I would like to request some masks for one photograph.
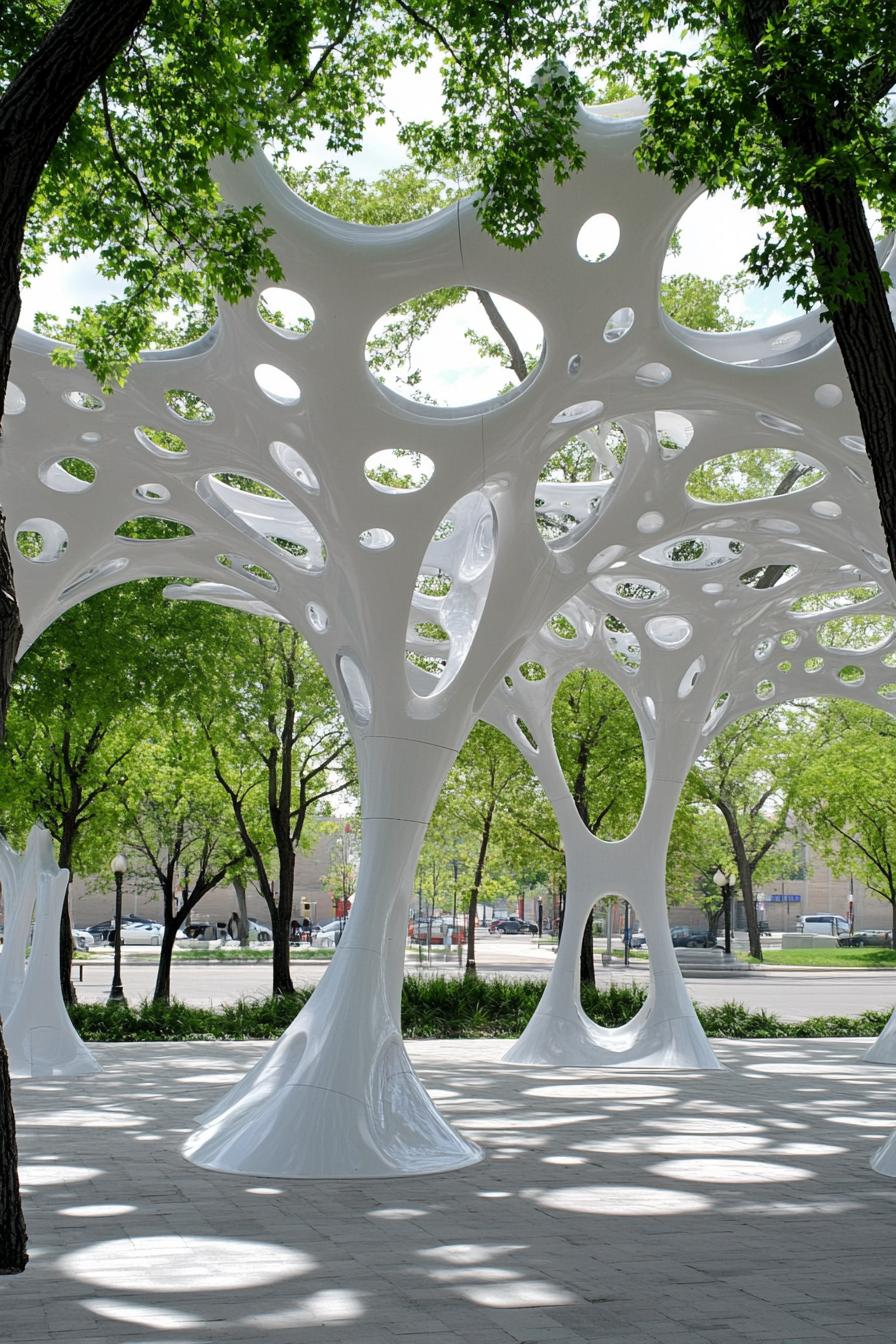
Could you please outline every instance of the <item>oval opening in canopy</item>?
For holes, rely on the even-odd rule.
[[[860,574],[858,583],[852,587],[818,593],[805,594],[795,600],[789,610],[796,615],[806,616],[826,612],[831,612],[861,605],[880,595],[882,590],[879,585],[873,582],[862,582]]]
[[[806,454],[782,448],[744,449],[709,459],[696,468],[687,479],[686,488],[691,498],[703,502],[727,504],[738,501],[766,499],[803,490],[824,480],[827,473],[821,465]]]
[[[576,250],[580,258],[591,263],[598,263],[606,260],[616,251],[620,238],[620,226],[615,217],[607,213],[597,213],[585,221],[580,228],[576,240]]]
[[[554,697],[552,708],[552,730],[557,756],[567,784],[589,830],[604,840],[619,840],[628,835],[637,823],[643,806],[646,781],[642,740],[636,717],[627,697],[608,676],[589,668],[577,668],[561,680]],[[617,782],[623,777],[627,788],[620,789]]]
[[[535,521],[542,538],[551,549],[560,550],[574,542],[598,513],[620,473],[627,449],[627,440],[622,428],[617,422],[608,422],[576,433],[555,449],[540,472],[535,494]]]
[[[25,559],[40,563],[50,563],[58,559],[68,547],[68,537],[64,528],[53,520],[45,518],[30,518],[21,523],[16,531],[15,538],[16,548]]]
[[[400,450],[385,449],[372,454],[365,462],[364,471],[367,480],[375,489],[387,494],[402,494],[420,490],[429,482],[435,469],[432,460],[422,453]]]
[[[483,291],[453,287],[420,295],[385,313],[372,327],[366,341],[366,359],[371,373],[383,385],[403,397],[436,407],[455,408],[475,405],[512,392],[538,363],[545,339],[541,323],[530,311],[512,300]],[[407,334],[409,321],[413,323],[416,336],[409,348]]]
[[[372,700],[366,677],[358,663],[349,654],[340,654],[336,661],[338,673],[342,688],[352,716],[359,725],[363,726],[369,724],[372,714]]]
[[[869,651],[882,647],[896,632],[896,617],[883,613],[869,613],[860,615],[845,615],[825,622],[817,627],[815,633],[818,644],[825,648],[860,652]]]
[[[268,287],[260,294],[258,302],[258,313],[265,324],[284,337],[293,338],[306,334],[312,327],[315,315],[313,307],[304,297],[290,289],[282,287]]]
[[[409,639],[406,651],[408,682],[413,693],[422,699],[443,692],[460,672],[475,641],[488,594],[494,565],[496,522],[493,505],[483,491],[474,491],[458,500],[449,511],[456,527],[446,546],[439,542],[430,542],[411,597],[408,621]],[[448,642],[447,656],[444,646],[436,656],[432,642]]]
[[[96,469],[93,464],[78,458],[69,457],[57,459],[39,469],[39,476],[44,485],[60,493],[80,493],[89,489],[96,479]]]
[[[324,542],[314,525],[295,505],[263,482],[251,478],[229,473],[212,473],[198,480],[195,488],[200,499],[235,528],[261,546],[267,553],[300,569],[318,573],[325,567],[327,553]]]
[[[215,418],[213,408],[194,392],[184,389],[170,389],[164,393],[166,403],[173,414],[181,420],[189,422],[211,423]]]
[[[704,192],[685,209],[677,221],[664,264],[660,298],[664,313],[692,333],[711,336],[729,332],[729,344],[735,339],[744,340],[749,362],[781,362],[783,357],[804,358],[811,350],[816,324],[805,324],[804,315],[793,302],[782,302],[779,290],[768,290],[744,277],[745,256],[761,239],[763,231],[758,211],[741,206],[730,191],[723,189],[710,195]],[[739,362],[737,352],[716,357]]]

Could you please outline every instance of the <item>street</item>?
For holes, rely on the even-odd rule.
[[[745,976],[690,979],[688,983],[692,999],[699,1005],[714,1006],[733,1000],[756,1010],[763,1009],[791,1021],[823,1014],[853,1015],[869,1009],[892,1008],[896,1003],[896,970],[864,971],[753,969]],[[221,962],[175,962],[172,968],[172,992],[175,997],[196,1006],[218,1006],[244,998],[264,997],[269,991],[271,971],[267,963],[229,965]],[[484,934],[477,943],[477,965],[480,975],[543,979],[549,972],[555,955],[549,947],[539,948],[529,937],[501,937]],[[121,968],[125,994],[133,1004],[152,994],[155,978],[156,949],[140,950],[139,961],[132,950]],[[105,1001],[111,980],[111,961],[104,958],[76,964],[75,974],[78,999],[84,1003]],[[457,949],[446,963],[441,948],[433,948],[430,961],[424,946],[421,957],[416,948],[409,950],[406,961],[406,974],[458,975]],[[629,967],[596,968],[598,986],[648,982],[648,964],[634,960]],[[292,975],[296,988],[317,985],[329,962],[293,962]],[[83,966],[83,981],[78,980],[79,968]]]

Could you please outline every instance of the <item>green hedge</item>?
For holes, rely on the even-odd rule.
[[[282,1033],[314,991],[302,989],[292,996],[240,1001],[219,1009],[198,1008],[175,1001],[166,1006],[144,1002],[134,1007],[80,1004],[70,1008],[73,1022],[85,1041],[228,1039],[274,1039]],[[499,1037],[514,1039],[521,1034],[544,990],[543,981],[487,979],[469,981],[439,978],[407,977],[403,992],[403,1029],[408,1039]],[[891,1010],[867,1012],[857,1017],[816,1017],[795,1024],[731,1001],[716,1008],[697,1008],[698,1017],[709,1036],[741,1039],[783,1037],[877,1036],[887,1022]],[[645,989],[635,985],[583,990],[583,1008],[594,1021],[609,1028],[628,1022],[645,1000]]]

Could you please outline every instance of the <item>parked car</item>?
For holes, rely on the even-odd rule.
[[[72,934],[74,945],[77,950],[84,952],[89,951],[95,944],[95,940],[92,934],[85,930],[73,929]]]
[[[629,944],[632,949],[639,949],[644,948],[647,944],[646,934],[641,931],[631,933],[630,937]]]
[[[672,926],[670,930],[673,946],[684,948],[713,947],[717,945],[717,939],[707,930],[696,930],[688,926]]]
[[[892,947],[893,943],[892,934],[889,930],[873,929],[869,930],[857,930],[851,935],[838,937],[838,945],[844,947],[860,947],[869,946]]]
[[[121,946],[128,946],[145,945],[152,946],[161,946],[164,930],[163,926],[157,922],[131,923],[122,921],[121,934]]]
[[[92,936],[95,942],[100,944],[108,942],[113,923],[112,919],[108,919],[87,927],[86,933]],[[123,929],[126,925],[144,925],[157,922],[133,915],[124,914],[121,920]]]
[[[828,913],[819,913],[797,917],[796,926],[797,932],[809,934],[825,934],[833,936],[849,936],[849,921],[843,917]]]
[[[526,934],[538,932],[538,925],[515,917],[494,921],[489,926],[489,933],[508,934]]]
[[[191,921],[188,927],[184,927],[184,935],[190,940],[211,942],[219,940],[232,941],[228,933],[226,923],[222,921],[202,920],[198,921]]]
[[[337,947],[347,920],[339,919],[325,924],[312,931],[311,946],[321,948],[328,948]]]
[[[254,919],[249,918],[248,921],[250,941],[265,942],[271,942],[273,938],[272,930],[267,926]]]

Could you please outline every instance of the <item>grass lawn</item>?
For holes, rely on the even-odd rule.
[[[762,964],[770,965],[811,966],[845,969],[872,969],[882,967],[896,968],[896,949],[879,947],[823,948],[788,949],[764,951]],[[740,958],[755,964],[761,964],[745,954]]]

